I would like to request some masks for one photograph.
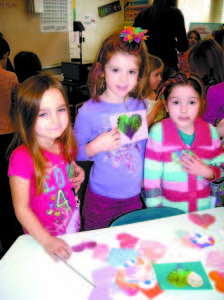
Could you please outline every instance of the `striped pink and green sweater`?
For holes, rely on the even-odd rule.
[[[224,162],[224,153],[217,133],[215,127],[198,118],[195,122],[195,138],[191,147],[187,146],[182,140],[175,124],[169,117],[151,128],[146,148],[144,168],[144,184],[147,207],[162,206],[167,206],[181,209],[186,212],[201,210],[210,208],[211,204],[210,189],[209,181],[203,177],[192,175],[183,170],[178,160],[178,153],[180,154],[184,151],[191,151],[201,158],[203,162],[212,167],[215,174],[214,181],[224,176],[224,169],[220,167]]]

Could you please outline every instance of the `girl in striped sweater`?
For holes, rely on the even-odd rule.
[[[224,155],[218,135],[215,128],[211,125],[199,118],[203,110],[204,104],[204,99],[203,86],[200,80],[197,76],[191,75],[188,78],[184,73],[179,73],[165,82],[160,93],[164,95],[166,108],[170,117],[153,126],[149,133],[149,137],[146,148],[144,171],[145,200],[147,207],[160,206],[166,206],[178,208],[188,212],[206,209],[213,207],[210,188],[210,183],[224,176],[224,171],[221,165],[224,164]]]

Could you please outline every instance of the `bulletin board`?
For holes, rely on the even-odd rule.
[[[40,32],[40,14],[36,13],[30,13],[28,7],[28,0],[0,0],[0,30],[9,44],[11,49],[10,56],[11,61],[13,62],[14,56],[21,51],[31,51],[37,54],[41,61],[43,68],[60,66],[62,61],[68,61],[69,57],[69,51],[68,32]]]

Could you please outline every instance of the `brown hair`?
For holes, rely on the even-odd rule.
[[[138,43],[134,41],[130,42],[125,42],[121,36],[120,38],[121,32],[116,32],[111,35],[107,38],[103,42],[94,64],[89,74],[88,83],[91,96],[95,101],[99,101],[99,96],[103,94],[106,89],[106,85],[105,81],[103,77],[105,66],[109,61],[114,54],[119,53],[127,54],[137,56],[139,63],[139,68],[138,83],[135,89],[130,92],[128,96],[131,96],[139,100],[144,100],[146,92],[148,83],[147,79],[149,67],[148,58],[148,54],[146,46],[144,41],[142,40]]]
[[[168,79],[162,86],[160,94],[163,94],[164,96],[165,101],[167,101],[170,94],[173,88],[178,85],[189,86],[193,87],[194,90],[198,93],[200,101],[199,114],[197,115],[201,116],[205,110],[205,99],[204,86],[202,81],[198,75],[191,73],[188,77],[186,74],[182,73],[178,73]]]
[[[149,61],[149,78],[150,80],[150,76],[152,72],[162,67],[163,68],[164,68],[164,64],[162,60],[158,57],[150,54],[148,55]],[[150,85],[148,85],[148,91],[150,95],[151,90]]]
[[[221,46],[213,39],[206,39],[198,42],[192,49],[189,54],[188,58],[188,62],[190,66],[192,72],[196,73],[202,78],[203,82],[207,87],[211,85],[217,84],[224,81],[224,64]]]
[[[63,86],[62,85],[55,75],[46,72],[42,72],[39,74],[31,77],[25,80],[21,86],[19,87],[15,118],[15,123],[16,133],[14,142],[18,145],[23,144],[26,146],[32,157],[35,169],[36,183],[37,193],[43,192],[46,172],[45,168],[46,160],[43,154],[35,136],[35,126],[38,115],[43,94],[52,87],[59,90],[64,98],[68,113],[69,121],[68,126],[61,137],[57,139],[63,146],[63,153],[65,158],[69,163],[77,155],[77,144],[73,133],[69,110],[69,106],[67,96]]]

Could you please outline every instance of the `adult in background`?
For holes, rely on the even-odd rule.
[[[223,59],[221,46],[213,39],[204,39],[197,43],[192,49],[189,54],[188,59],[191,71],[199,75],[204,83],[206,90],[206,110],[202,117],[202,118],[213,125],[215,125],[224,118],[224,63]]]
[[[224,29],[220,29],[222,30],[217,30],[214,35],[214,38],[218,44],[222,47],[223,59],[224,57]]]
[[[163,75],[165,81],[173,71],[177,71],[178,67],[177,51],[181,52],[185,52],[188,48],[188,40],[186,34],[185,23],[184,18],[182,12],[176,7],[176,1],[166,0],[154,0],[152,5],[145,9],[140,12],[137,16],[134,22],[133,27],[140,27],[148,30],[147,35],[149,36],[146,41],[148,52],[152,54],[161,58],[164,64],[164,70]]]
[[[5,68],[7,71],[15,72],[14,68],[9,58],[8,56],[7,61]],[[4,38],[3,34],[4,33],[0,32],[0,38]]]
[[[189,54],[188,59],[191,71],[197,73],[201,77],[206,88],[206,109],[204,113],[201,117],[206,121],[211,124],[216,126],[219,136],[223,138],[223,131],[224,107],[224,63],[221,46],[213,39],[204,39],[197,43],[192,49]],[[224,185],[224,177],[216,182],[211,183],[212,193],[216,202],[219,196],[222,192]]]
[[[195,30],[192,30],[187,33],[188,43],[188,50],[184,52],[178,52],[178,67],[179,71],[186,73],[189,73],[190,71],[190,67],[188,63],[188,56],[190,51],[201,39],[199,32]]]
[[[42,65],[40,60],[38,56],[34,52],[28,51],[22,51],[18,53],[17,53],[15,57],[14,58],[14,62],[15,72],[17,76],[20,83],[21,83],[28,78],[32,76],[36,75],[40,73],[42,69]]]
[[[8,177],[7,175],[8,169],[8,161],[6,157],[6,153],[7,149],[13,138],[14,134],[14,128],[10,117],[10,113],[12,113],[12,103],[15,103],[17,95],[18,81],[16,74],[12,72],[5,70],[6,65],[8,57],[10,53],[10,48],[8,44],[4,38],[0,38],[0,184],[1,198],[0,203],[1,207],[0,228],[0,240],[2,244],[4,252],[0,253],[0,257],[5,253],[17,237],[18,237],[18,233],[21,227],[19,227],[13,209]]]

